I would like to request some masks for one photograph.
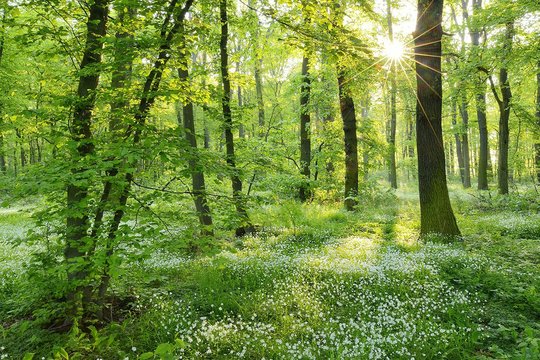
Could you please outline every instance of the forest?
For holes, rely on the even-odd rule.
[[[531,0],[0,0],[0,359],[509,359],[540,360],[540,1]]]

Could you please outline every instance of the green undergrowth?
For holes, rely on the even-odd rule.
[[[189,252],[182,246],[175,248],[171,237],[147,242],[147,247],[127,247],[127,251],[139,251],[145,255],[126,259],[112,289],[117,298],[124,299],[116,322],[103,327],[90,327],[88,333],[62,333],[51,331],[38,322],[36,312],[23,304],[37,303],[41,287],[25,274],[26,259],[34,249],[12,240],[25,234],[18,230],[32,225],[24,211],[4,210],[0,215],[2,246],[0,309],[2,324],[0,358],[17,359],[35,352],[34,358],[83,359],[405,359],[540,359],[540,240],[538,235],[539,217],[533,194],[505,198],[454,190],[453,203],[463,235],[463,242],[448,245],[436,240],[424,244],[418,241],[418,208],[416,199],[405,192],[384,195],[386,200],[368,207],[364,204],[355,212],[347,213],[337,204],[300,204],[291,200],[259,208],[251,215],[260,230],[256,236],[237,239],[221,233],[216,245]]]

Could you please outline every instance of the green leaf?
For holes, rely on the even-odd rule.
[[[154,357],[154,353],[152,352],[147,352],[145,353],[144,353],[139,356],[139,360],[145,360],[150,359]]]
[[[22,359],[23,360],[32,360],[35,354],[36,353],[25,353],[25,354]]]

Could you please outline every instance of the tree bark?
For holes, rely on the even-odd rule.
[[[357,135],[357,129],[355,108],[353,100],[346,86],[347,81],[343,70],[338,68],[338,82],[340,105],[340,109],[343,122],[345,161],[345,199],[344,203],[347,210],[352,211],[357,204],[356,197],[358,194],[358,151],[357,146],[358,142]]]
[[[236,164],[233,133],[232,131],[233,125],[231,107],[231,86],[230,82],[228,64],[229,60],[227,47],[228,39],[228,27],[227,0],[220,0],[220,19],[221,25],[220,48],[220,66],[223,88],[222,103],[226,149],[226,160],[231,172],[231,177],[233,196],[237,214],[241,222],[236,231],[236,236],[242,236],[254,232],[254,228],[249,219],[245,205],[245,200],[242,191],[242,182]]]
[[[312,194],[309,183],[310,175],[311,149],[311,135],[310,126],[311,120],[309,106],[311,88],[310,69],[310,63],[306,53],[304,55],[302,65],[302,79],[300,101],[300,174],[304,177],[304,181],[300,187],[299,192],[299,198],[303,203],[312,198]]]
[[[440,234],[446,236],[456,236],[460,234],[450,203],[446,179],[444,151],[442,133],[442,93],[441,68],[441,52],[443,0],[418,0],[418,14],[416,30],[414,35],[417,85],[417,102],[416,121],[419,187],[421,218],[421,236],[423,237],[429,234]]]

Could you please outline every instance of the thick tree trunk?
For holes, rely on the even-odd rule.
[[[68,316],[69,322],[82,314],[84,304],[82,290],[89,271],[89,261],[85,257],[85,253],[93,247],[92,240],[88,236],[89,222],[87,200],[90,183],[88,168],[84,164],[86,159],[94,153],[94,147],[91,129],[93,111],[96,97],[95,93],[99,82],[99,67],[103,45],[102,39],[106,33],[106,25],[108,17],[108,0],[95,0],[90,6],[86,27],[87,29],[85,47],[80,67],[80,74],[77,94],[78,100],[75,104],[71,129],[72,139],[76,146],[76,151],[72,154],[73,162],[71,181],[67,185],[67,202],[66,239],[64,253],[68,268],[68,278],[72,287],[68,295],[68,299],[73,302],[71,312]],[[87,293],[84,298],[88,298]]]
[[[418,0],[418,14],[416,30],[414,35],[417,84],[417,100],[416,122],[419,186],[421,217],[421,236],[435,233],[450,236],[456,236],[460,234],[451,206],[448,193],[445,170],[445,163],[442,132],[442,93],[441,68],[441,52],[443,0]]]
[[[254,232],[254,228],[249,219],[245,205],[245,200],[242,191],[242,182],[236,164],[233,133],[232,131],[233,125],[230,101],[231,93],[231,86],[230,82],[228,64],[229,60],[227,48],[228,38],[228,27],[227,0],[220,0],[220,16],[221,26],[220,49],[220,67],[223,87],[222,104],[224,123],[224,129],[226,148],[226,160],[231,172],[231,178],[233,194],[233,199],[235,204],[236,210],[241,222],[236,231],[236,236],[242,236],[246,234]]]
[[[299,193],[299,197],[302,202],[304,202],[312,198],[312,194],[309,183],[310,176],[311,148],[311,143],[310,124],[311,120],[309,106],[311,88],[310,69],[309,59],[305,53],[304,55],[302,65],[302,79],[300,101],[300,172],[304,179],[304,183],[300,186]]]
[[[190,157],[188,162],[192,178],[193,197],[200,224],[203,230],[203,234],[209,236],[213,235],[211,211],[207,200],[206,193],[205,177],[200,167],[195,127],[194,112],[194,107],[191,99],[184,102],[182,109],[184,133],[187,141],[191,148]],[[179,32],[181,36],[180,65],[177,72],[182,83],[187,84],[189,80],[188,57],[186,42],[183,25]]]
[[[508,165],[509,141],[509,126],[510,106],[512,95],[508,76],[507,61],[512,48],[512,42],[514,31],[514,26],[513,22],[506,23],[505,39],[505,43],[503,47],[503,66],[499,72],[499,82],[501,90],[501,100],[499,103],[500,116],[499,121],[499,134],[498,143],[499,147],[498,158],[498,185],[500,194],[508,194],[508,178],[509,174]]]
[[[357,135],[356,116],[354,102],[346,86],[347,82],[343,71],[338,69],[338,81],[340,105],[340,109],[343,121],[345,161],[345,206],[347,210],[352,211],[357,204],[356,197],[358,193],[358,153],[357,144],[358,142]]]

